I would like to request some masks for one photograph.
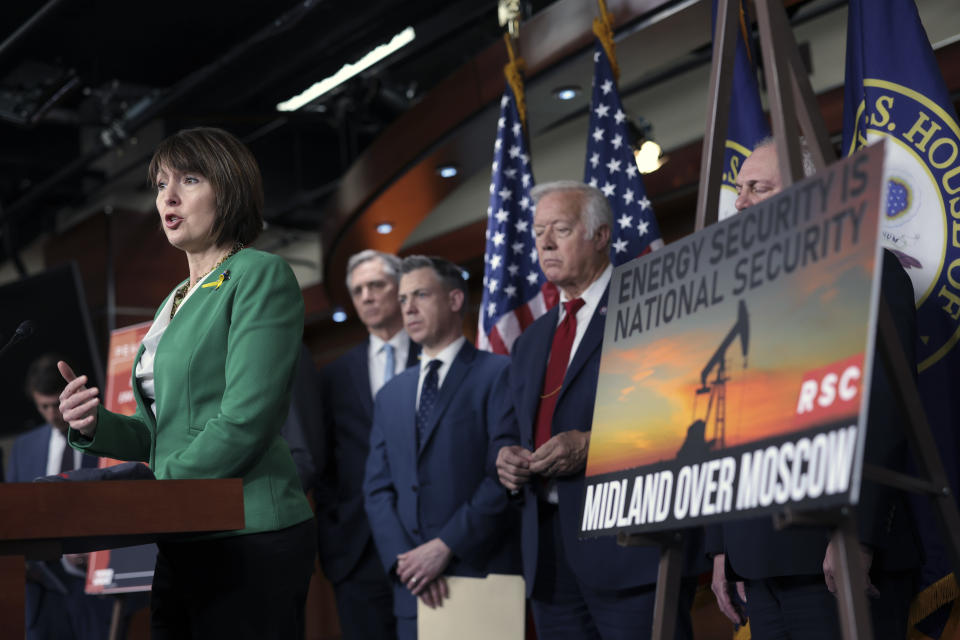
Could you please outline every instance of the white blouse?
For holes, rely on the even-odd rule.
[[[176,289],[173,294],[169,295],[166,302],[154,321],[142,342],[144,350],[136,366],[135,373],[145,400],[149,400],[150,408],[156,419],[156,395],[154,381],[154,364],[157,347],[171,320],[171,313]],[[176,314],[181,310],[193,294],[207,278],[205,276],[191,287],[177,309]]]

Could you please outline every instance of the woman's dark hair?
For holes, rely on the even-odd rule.
[[[248,148],[232,134],[217,128],[202,127],[182,130],[161,142],[150,162],[147,180],[155,187],[158,174],[162,168],[185,172],[201,173],[212,185],[216,200],[216,217],[212,231],[217,245],[250,244],[262,231],[262,213],[264,200],[261,174],[257,162]]]

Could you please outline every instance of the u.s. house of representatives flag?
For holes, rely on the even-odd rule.
[[[633,157],[632,141],[627,128],[627,117],[622,107],[611,65],[603,45],[598,36],[594,51],[594,76],[584,181],[603,191],[613,210],[614,223],[611,235],[611,262],[617,266],[663,245],[658,225]]]
[[[749,45],[748,32],[749,19],[741,1],[739,12],[730,113],[725,145],[718,216],[719,221],[736,213],[735,201],[737,197],[735,181],[740,168],[758,142],[770,135],[770,129],[761,105],[756,74],[756,50]],[[713,4],[714,25],[716,18],[716,0]]]
[[[523,125],[514,88],[509,81],[502,98],[495,142],[487,225],[482,305],[480,311],[477,343],[480,348],[502,354],[508,354],[513,343],[524,329],[551,306],[540,289],[545,282],[539,265],[532,231],[533,203],[529,195],[533,184],[532,169]]]
[[[960,427],[960,399],[956,382],[960,374],[960,245],[960,126],[913,0],[850,1],[848,26],[843,149],[847,155],[878,139],[887,139],[885,165],[886,196],[881,235],[883,243],[897,254],[913,282],[917,308],[919,389],[945,467],[953,485],[954,497],[960,486]],[[958,597],[958,589],[932,519],[919,502],[918,525],[924,538],[927,561],[921,586],[933,585],[920,594],[910,617],[917,619]]]

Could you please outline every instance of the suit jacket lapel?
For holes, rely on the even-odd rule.
[[[371,391],[369,373],[369,359],[368,355],[369,347],[369,336],[360,347],[354,350],[356,360],[355,366],[349,367],[350,373],[352,377],[352,387],[357,390],[360,401],[366,412],[368,418],[372,419],[374,398]]]
[[[559,307],[555,306],[545,314],[546,319],[542,321],[546,323],[550,330],[535,333],[530,336],[528,379],[526,383],[528,390],[525,394],[517,418],[520,425],[522,435],[532,437],[548,360],[558,320]]]
[[[417,441],[416,430],[416,397],[419,380],[419,371],[412,371],[407,374],[400,374],[400,379],[393,384],[397,385],[396,396],[399,400],[399,406],[390,408],[395,411],[395,420],[385,427],[386,432],[385,437],[388,441],[397,443],[397,450],[403,452],[403,459],[416,462],[417,456],[416,445]]]
[[[149,428],[155,435],[157,430],[156,418],[151,409],[147,398],[143,397],[140,386],[136,377],[136,370],[140,360],[145,350],[145,346],[141,343],[134,361],[131,373],[131,384],[135,400],[138,406],[144,408],[143,414]]]
[[[25,449],[28,455],[19,457],[18,463],[22,463],[25,472],[26,480],[20,477],[19,481],[31,481],[35,478],[42,477],[47,475],[47,470],[51,432],[54,427],[47,424],[48,428],[42,431],[42,435],[33,438],[30,442],[30,446]]]
[[[408,355],[406,364],[406,368],[413,366],[418,365],[420,361],[420,345],[419,345],[411,340],[409,342]]]
[[[460,386],[469,369],[470,365],[476,356],[476,349],[469,341],[465,341],[451,365],[440,388],[437,399],[420,443],[419,453],[422,453],[438,425],[441,418]]]
[[[579,345],[575,354],[566,371],[563,384],[557,402],[559,403],[565,393],[595,351],[601,348],[606,317],[607,302],[609,286],[604,292],[591,318],[586,331]]]

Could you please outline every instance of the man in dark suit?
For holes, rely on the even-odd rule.
[[[56,561],[31,563],[26,588],[26,627],[28,640],[101,640],[108,636],[113,604],[109,599],[85,595],[86,558],[84,554],[66,556]],[[6,475],[6,482],[31,482],[36,478],[80,468],[97,467],[97,458],[74,450],[67,445],[66,434],[68,426],[59,412],[59,396],[66,383],[56,367],[58,357],[46,354],[33,362],[28,370],[25,389],[46,423],[18,437],[13,446]]]
[[[578,523],[584,492],[584,473],[594,408],[609,285],[612,269],[608,258],[613,213],[601,191],[581,183],[564,181],[539,185],[531,192],[536,204],[533,227],[540,264],[546,278],[560,289],[562,303],[536,320],[514,344],[509,380],[510,403],[497,440],[496,468],[502,484],[523,499],[522,532],[524,574],[539,636],[546,639],[645,638],[651,633],[658,555],[657,548],[619,548],[614,538],[578,540]],[[678,608],[677,637],[692,637],[689,610],[695,585],[685,579]]]
[[[317,472],[314,457],[323,461],[325,454],[325,445],[323,429],[323,403],[317,399],[322,393],[320,385],[319,373],[314,364],[312,355],[308,347],[304,344],[300,347],[300,354],[292,383],[290,409],[281,431],[281,436],[288,445],[297,470],[298,477],[305,492],[314,487]]]
[[[829,541],[829,531],[822,527],[796,527],[775,531],[770,516],[731,522],[709,528],[707,551],[714,557],[713,590],[722,612],[735,623],[741,624],[749,617],[752,636],[758,639],[788,637],[795,640],[841,638],[834,595],[837,563]],[[909,602],[915,589],[920,552],[909,509],[904,494],[864,481],[857,512],[861,551],[876,638],[906,638]],[[897,422],[903,424],[891,402],[892,388],[878,355],[874,360],[865,461],[888,468],[905,470],[906,440]],[[736,205],[738,212],[782,191],[776,146],[771,139],[762,140],[743,164],[736,179],[738,194]],[[883,251],[881,287],[891,311],[908,361],[913,363],[916,328],[912,286],[906,273],[892,253]],[[805,150],[804,171],[809,177],[815,169]],[[746,610],[735,600],[733,579],[740,599],[746,602]]]
[[[433,608],[449,593],[443,575],[484,576],[489,573],[516,573],[520,566],[516,531],[517,513],[487,467],[493,430],[500,417],[505,371],[510,361],[503,356],[478,351],[461,334],[467,292],[460,269],[446,260],[412,255],[403,261],[399,298],[407,332],[422,348],[421,367],[409,369],[386,384],[376,398],[369,456],[364,485],[365,505],[382,563],[393,579],[399,639],[416,640],[416,596]]]
[[[348,262],[346,284],[358,316],[369,332],[369,338],[323,369],[321,375],[324,427],[322,451],[315,451],[314,460],[320,474],[316,495],[320,558],[325,575],[333,583],[343,640],[379,640],[396,638],[392,588],[377,556],[363,504],[363,474],[368,453],[375,395],[387,380],[417,362],[419,347],[411,342],[404,330],[397,295],[397,287],[400,275],[400,261],[396,256],[369,250],[353,255]]]

